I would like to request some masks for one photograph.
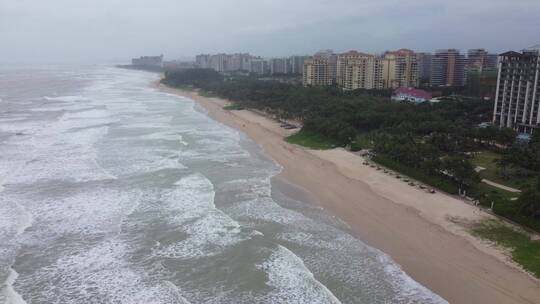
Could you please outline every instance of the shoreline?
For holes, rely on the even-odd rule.
[[[536,303],[540,297],[540,282],[524,272],[501,251],[470,235],[466,230],[465,224],[492,217],[480,210],[443,193],[429,194],[411,187],[403,182],[363,165],[361,157],[341,149],[318,151],[310,150],[285,142],[282,138],[295,132],[281,128],[277,122],[251,111],[227,111],[222,108],[228,101],[217,98],[203,97],[194,92],[189,92],[156,84],[159,90],[189,98],[205,109],[210,117],[245,134],[262,148],[264,153],[283,167],[282,172],[276,176],[304,190],[315,198],[319,205],[348,224],[355,237],[389,255],[413,279],[452,303]]]

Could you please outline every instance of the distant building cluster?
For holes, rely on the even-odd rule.
[[[144,67],[162,67],[163,65],[163,55],[159,55],[161,56],[142,56],[138,58],[133,58],[132,60],[132,64],[133,66]]]
[[[322,50],[311,56],[297,56],[270,58],[264,58],[246,53],[224,54],[197,54],[195,62],[163,61],[163,56],[145,56],[132,59],[132,66],[146,68],[174,69],[197,68],[213,69],[219,72],[241,72],[259,75],[300,75],[303,86],[336,86],[345,91],[361,89],[388,89],[393,90],[392,100],[415,102],[439,102],[438,98],[433,98],[433,93],[419,88],[439,89],[469,86],[485,90],[486,85],[489,92],[480,92],[485,99],[495,98],[492,124],[496,126],[512,128],[521,133],[530,134],[535,130],[540,128],[540,45],[519,52],[511,51],[499,55],[490,53],[484,49],[470,49],[465,55],[456,49],[440,49],[433,53],[417,52],[407,49],[401,49],[376,55],[355,51],[337,54],[330,50]],[[471,86],[475,81],[477,86]]]
[[[297,56],[274,58],[265,59],[261,57],[252,55],[245,53],[238,53],[236,54],[216,54],[212,55],[208,54],[203,54],[197,55],[195,60],[196,66],[200,68],[213,69],[219,72],[235,72],[240,71],[252,73],[259,75],[270,75],[293,74],[302,74],[304,61],[308,56]]]
[[[331,51],[327,51],[319,52],[304,62],[304,73],[303,82],[304,86],[312,86],[337,85],[344,90],[397,88],[402,87],[413,87],[418,86],[418,66],[415,53],[410,50],[402,49],[392,52],[387,52],[380,56],[352,51],[341,54],[335,54]]]
[[[319,52],[304,62],[303,82],[304,86],[317,86],[336,85],[345,90],[368,89],[393,89],[403,87],[417,87],[421,85],[427,85],[436,87],[443,86],[454,86],[459,87],[465,85],[467,72],[482,72],[488,70],[492,70],[496,68],[497,55],[488,53],[485,49],[469,50],[468,56],[461,54],[458,50],[452,49],[437,50],[434,54],[428,53],[419,53],[406,49],[402,49],[395,51],[388,51],[381,55],[368,54],[355,51],[340,54],[336,54],[328,50]]]

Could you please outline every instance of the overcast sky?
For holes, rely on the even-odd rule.
[[[457,48],[463,51],[470,48],[485,48],[497,52],[513,49],[517,50],[540,43],[540,0],[360,0],[0,0],[0,62],[44,62],[81,61],[98,63],[125,60],[138,55],[164,54],[166,58],[191,57],[198,53],[235,52],[247,52],[264,56],[277,56],[293,54],[310,54],[318,50],[331,48],[338,52],[354,49],[367,52],[380,52],[391,49],[408,48],[420,51],[430,51],[440,48]]]

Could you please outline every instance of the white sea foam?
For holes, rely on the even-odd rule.
[[[265,300],[271,303],[307,303],[305,304],[341,303],[328,288],[319,282],[309,270],[305,266],[302,260],[292,252],[286,248],[278,245],[277,250],[272,253],[268,260],[258,267],[268,273],[268,283],[274,290],[269,294]]]
[[[91,109],[85,109],[77,112],[71,113],[70,113],[66,116],[70,119],[83,119],[104,118],[109,117],[113,114],[109,112],[109,111],[101,109],[89,108]]]
[[[163,256],[178,258],[193,258],[213,255],[219,253],[227,247],[233,245],[250,238],[250,234],[243,233],[239,224],[214,206],[214,193],[213,186],[210,181],[200,174],[193,174],[183,178],[176,183],[178,188],[165,197],[172,210],[175,210],[177,215],[172,220],[183,225],[183,232],[188,235],[186,239],[172,244],[160,244],[160,247],[156,250],[156,254]]]
[[[39,121],[31,121],[26,120],[22,121],[4,121],[0,122],[0,132],[9,132],[13,133],[17,132],[28,133],[32,133],[39,129],[43,127],[43,123]]]
[[[20,152],[29,152],[29,158],[24,165],[15,172],[12,172],[7,179],[10,183],[20,183],[29,184],[41,180],[72,180],[78,182],[109,179],[115,178],[95,162],[96,156],[93,146],[96,143],[108,132],[108,127],[85,129],[70,133],[66,132],[59,134],[40,134],[35,136],[30,140],[19,143],[9,146],[6,152],[14,155]]]
[[[300,231],[278,233],[277,238],[284,241],[300,245],[305,248],[310,248],[309,253],[303,253],[307,256],[312,271],[325,273],[325,275],[357,289],[368,291],[361,295],[368,299],[385,299],[393,303],[447,303],[446,301],[412,279],[386,254],[374,248],[368,246],[348,234],[335,228],[305,220],[297,225],[304,228]],[[354,257],[362,257],[361,260]]]
[[[55,238],[70,234],[77,234],[81,235],[107,233],[112,233],[120,231],[120,227],[124,218],[131,213],[138,204],[141,195],[140,191],[135,191],[127,192],[97,187],[99,188],[89,189],[71,194],[59,199],[53,197],[40,200],[36,197],[31,196],[24,198],[11,197],[12,200],[19,199],[23,205],[32,206],[31,210],[35,222],[42,228],[33,232],[32,239],[40,242],[47,239],[51,236]]]
[[[0,243],[6,246],[11,245],[16,238],[32,225],[33,221],[32,215],[23,206],[19,204],[17,200],[13,199],[9,196],[4,194],[0,196]]]
[[[171,141],[184,142],[183,139],[182,135],[175,132],[167,131],[164,131],[160,132],[154,132],[149,134],[141,135],[137,135],[137,139],[140,140],[158,140]],[[128,138],[126,139],[131,139],[132,141],[132,138]]]
[[[400,291],[393,299],[396,303],[425,303],[444,304],[448,304],[448,302],[422,285],[415,281],[403,271],[397,263],[384,253],[379,251],[379,262],[385,265],[384,270],[392,278],[391,282],[394,287],[395,288]]]
[[[52,101],[71,102],[86,101],[90,101],[90,99],[86,97],[82,96],[57,96],[53,97],[45,96],[44,99],[48,101]]]
[[[175,286],[167,282],[155,278],[144,270],[129,263],[127,257],[131,249],[119,239],[114,239],[99,244],[95,247],[61,256],[52,265],[38,269],[31,275],[19,279],[18,284],[29,290],[27,299],[31,302],[49,302],[52,298],[62,303],[186,303]],[[36,285],[41,287],[39,289],[31,288]]]
[[[26,304],[26,303],[20,294],[15,291],[13,287],[14,282],[15,282],[18,277],[18,273],[14,270],[10,268],[9,276],[6,280],[4,288],[3,288],[2,292],[5,298],[5,304]]]

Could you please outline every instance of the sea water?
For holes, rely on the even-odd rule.
[[[288,195],[296,187],[276,178],[281,169],[243,134],[211,119],[192,100],[161,92],[153,84],[160,79],[158,74],[99,66],[48,66],[44,67],[0,67],[0,303],[446,303],[443,299],[411,279],[387,255],[352,236],[345,224],[308,201]]]

